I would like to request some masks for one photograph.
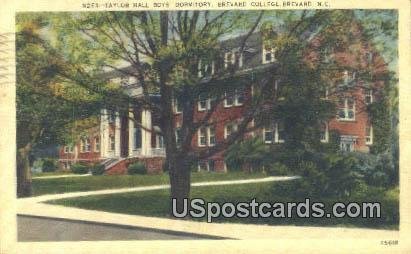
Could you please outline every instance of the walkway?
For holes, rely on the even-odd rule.
[[[93,195],[98,195],[164,189],[169,188],[169,185],[157,185],[155,186],[140,187],[69,193],[48,195],[38,197],[18,199],[18,215],[25,215],[50,218],[55,218],[71,220],[118,225],[153,229],[158,230],[167,230],[175,232],[183,232],[187,234],[198,234],[218,237],[238,239],[277,239],[285,236],[292,239],[304,239],[311,238],[318,239],[355,238],[359,239],[366,238],[391,239],[398,239],[399,235],[398,231],[350,228],[320,227],[278,226],[241,224],[227,223],[209,223],[193,221],[150,217],[113,213],[47,204],[41,203],[46,201],[63,198],[70,198]],[[297,177],[269,177],[256,179],[192,183],[192,186],[203,186],[245,184],[274,181],[286,181],[295,179]]]

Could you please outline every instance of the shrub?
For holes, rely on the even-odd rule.
[[[89,172],[89,166],[84,164],[78,163],[74,164],[71,167],[72,172],[76,174],[85,174]]]
[[[285,165],[279,162],[274,162],[276,163],[271,164],[266,167],[266,170],[269,175],[273,175],[277,176],[282,175],[288,175],[291,173],[288,167]]]
[[[234,144],[229,147],[225,155],[225,160],[227,164],[228,168],[237,170],[244,169],[250,170],[251,169],[257,169],[262,168],[263,165],[268,164],[268,159],[270,159],[269,150],[268,148],[260,138],[251,138]]]
[[[135,162],[137,163],[133,163],[128,166],[128,174],[132,175],[137,174],[146,174],[146,168],[144,164],[140,162]]]
[[[45,158],[44,160],[43,158],[42,172],[54,172],[57,168],[57,163],[55,159],[49,158]]]
[[[105,166],[101,164],[95,164],[91,166],[91,171],[92,175],[103,175],[105,171]]]

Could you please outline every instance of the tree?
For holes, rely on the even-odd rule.
[[[93,108],[88,103],[86,108],[84,101],[77,103],[66,96],[60,96],[56,88],[61,80],[57,77],[58,69],[62,68],[61,61],[50,53],[43,44],[39,36],[41,29],[45,24],[43,19],[38,16],[34,15],[29,17],[22,17],[18,16],[18,21],[19,25],[16,37],[16,50],[17,54],[16,59],[17,65],[16,69],[17,73],[16,90],[17,126],[17,193],[19,197],[30,196],[32,192],[31,187],[30,160],[30,156],[33,149],[49,144],[54,144],[58,142],[60,138],[64,136],[67,124],[73,121],[73,114],[75,113],[84,117],[88,115],[88,111]]]
[[[148,12],[66,13],[62,15],[51,15],[50,30],[54,32],[57,39],[49,41],[53,54],[63,62],[64,68],[58,69],[58,75],[76,85],[100,96],[100,106],[121,111],[126,115],[136,107],[146,108],[160,116],[160,134],[164,136],[171,187],[171,197],[176,198],[180,206],[183,199],[188,197],[190,188],[190,168],[192,161],[203,159],[223,150],[242,138],[248,132],[265,124],[264,119],[271,121],[282,117],[291,132],[287,137],[289,147],[306,149],[311,140],[317,139],[319,121],[330,117],[331,107],[321,99],[320,92],[340,69],[323,68],[331,64],[325,61],[326,52],[320,52],[316,55],[311,55],[305,50],[319,51],[311,44],[313,36],[321,35],[326,43],[325,48],[335,45],[346,45],[350,39],[336,36],[353,17],[342,11],[305,11],[272,12],[264,17],[262,12],[226,11],[213,12],[207,11]],[[245,50],[247,41],[258,29],[267,41],[267,46],[273,45],[277,48],[278,63],[245,75],[232,68],[225,72],[218,72],[209,79],[199,74],[199,68],[219,57],[221,39],[228,35],[242,34],[239,54]],[[255,89],[255,96],[248,101],[246,110],[237,130],[227,139],[208,149],[202,150],[191,150],[191,141],[198,129],[212,122],[216,106],[226,98],[226,94],[239,87],[252,85]],[[142,87],[143,93],[139,99],[124,94],[120,88],[107,83],[99,77],[103,68],[110,68],[129,76],[134,76]],[[176,144],[173,104],[175,98],[185,98],[180,100],[183,111],[181,130],[182,137],[181,144]],[[214,103],[202,119],[195,119],[193,110],[199,97],[214,98]],[[280,102],[281,97],[275,90],[275,81],[279,77],[283,77],[285,100]],[[117,67],[119,61],[127,63],[133,67],[133,71],[129,72]],[[277,34],[274,27],[278,24],[281,29]],[[152,93],[157,94],[159,99],[153,100]],[[253,119],[257,119],[254,126],[250,124]],[[293,114],[285,114],[280,112],[293,112]]]

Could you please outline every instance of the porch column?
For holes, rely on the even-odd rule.
[[[108,113],[106,109],[102,109],[101,111],[100,120],[100,152],[101,156],[99,156],[103,158],[107,157],[109,146],[109,134],[108,117]]]
[[[129,143],[128,152],[129,156],[131,156],[133,155],[134,141],[134,124],[135,124],[133,120],[131,119],[134,119],[134,115],[132,111],[130,111],[129,114],[129,126],[128,131],[129,129],[129,136],[128,134],[129,140],[128,145]]]
[[[142,155],[148,156],[151,155],[151,146],[152,148],[151,141],[151,131],[147,131],[152,129],[152,125],[151,112],[148,110],[142,110],[142,115],[141,113],[142,120],[141,118],[141,123],[144,128],[142,128]]]
[[[115,151],[114,155],[117,157],[120,157],[121,145],[121,127],[120,116],[118,112],[116,112],[115,115]]]

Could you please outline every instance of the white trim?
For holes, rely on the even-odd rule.
[[[342,108],[339,107],[338,109],[337,116],[337,120],[340,121],[355,121],[356,117],[356,104],[355,97],[351,98],[344,98],[344,107]],[[348,101],[348,100],[352,99],[351,100],[353,101],[352,108],[353,109],[349,108]],[[341,118],[339,115],[339,113],[342,109],[344,112],[344,118]],[[351,112],[352,110],[353,116],[352,118],[347,117],[349,116],[349,112]]]
[[[373,103],[373,93],[372,89],[366,89],[364,92],[364,101],[366,105]],[[370,99],[370,100],[367,104],[367,97],[371,98]]]
[[[238,124],[236,123],[231,122],[231,123],[226,124],[224,127],[224,139],[227,139],[228,137],[228,126],[232,126],[233,129],[231,133],[230,132],[230,136],[233,132],[236,132],[238,128]]]
[[[94,136],[94,152],[100,152],[101,148],[101,141],[100,137],[96,136],[95,138]],[[100,147],[97,147],[97,143],[99,146]]]
[[[324,139],[320,139],[320,142],[324,143],[328,143],[329,141],[329,130],[328,123],[323,123],[325,126],[324,135]]]
[[[212,127],[208,127],[207,130],[207,142],[208,146],[215,146],[216,142],[216,131],[214,126],[210,126]],[[212,129],[214,133],[213,135],[214,139],[214,143],[211,143],[211,131]]]
[[[276,50],[276,49],[271,47],[270,49],[266,49],[263,42],[262,47],[262,64],[264,64],[276,62],[275,54]],[[266,54],[270,54],[271,59],[270,60],[266,60]]]
[[[365,140],[365,144],[368,145],[372,145],[373,143],[373,128],[370,124],[370,126],[366,126]],[[370,131],[369,136],[367,132],[367,131],[368,127]]]
[[[206,127],[202,127],[198,129],[197,141],[198,147],[203,147],[207,146],[207,138],[208,140],[207,135],[208,131]],[[201,140],[203,137],[205,140],[205,141],[203,144]]]

